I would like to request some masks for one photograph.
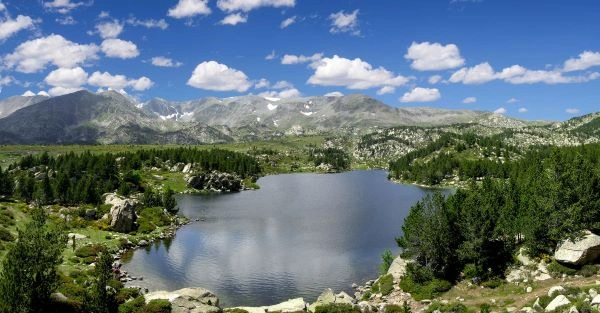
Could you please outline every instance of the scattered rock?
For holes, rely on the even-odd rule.
[[[138,243],[138,246],[143,247],[147,246],[149,245],[148,241],[142,239],[142,241],[141,239]]]
[[[600,236],[594,234],[586,230],[584,236],[574,241],[566,240],[561,243],[556,250],[554,256],[557,262],[575,265],[583,265],[591,262],[597,259],[600,255]]]
[[[554,286],[549,289],[548,294],[549,297],[553,297],[559,294],[564,294],[566,290],[564,287],[560,286]]]
[[[399,281],[406,273],[406,268],[410,261],[404,260],[399,256],[394,259],[387,272],[387,274],[391,274],[393,276],[394,280],[395,281]]]
[[[553,299],[546,307],[544,310],[547,312],[553,311],[557,309],[559,307],[571,304],[571,302],[563,295],[559,295]]]
[[[593,297],[590,304],[593,305],[600,305],[600,295],[595,295],[597,296]]]
[[[191,163],[187,163],[182,170],[183,173],[191,173],[192,169],[192,165]]]
[[[335,303],[336,299],[336,297],[332,289],[328,288],[321,293],[321,294],[314,303],[309,306],[309,311],[314,312],[315,312],[316,307],[320,306],[321,305],[325,305],[333,303]]]
[[[64,303],[68,302],[68,298],[63,294],[59,292],[55,292],[57,293],[52,293],[50,296],[50,300],[55,303]]]
[[[589,296],[592,298],[596,297],[598,294],[599,293],[595,290],[597,289],[591,288],[590,288],[588,292]]]
[[[579,313],[579,312],[576,306],[571,306],[569,310],[569,313]]]
[[[527,313],[533,313],[536,311],[531,307],[523,307],[520,311],[520,312]]]
[[[517,256],[517,260],[522,264],[525,266],[526,266],[536,263],[528,257],[525,252],[525,247],[524,249],[523,247],[519,249]]]
[[[529,293],[531,293],[533,289],[531,288],[533,287],[529,286],[526,288],[526,292]]]
[[[188,186],[198,190],[205,190],[227,192],[236,192],[242,190],[242,182],[240,177],[236,175],[228,173],[224,173],[213,171],[209,173],[195,175],[187,177],[186,180]]]
[[[172,313],[218,313],[222,311],[219,305],[219,301],[218,297],[208,290],[203,288],[185,288],[171,292],[163,291],[152,292],[145,295],[146,304],[147,303],[155,299],[161,299],[168,300],[172,305]]]
[[[250,313],[258,313],[273,312],[290,313],[301,312],[305,310],[306,306],[303,298],[295,298],[275,305],[258,307],[237,307],[233,309],[240,309],[248,311]]]
[[[533,305],[533,309],[536,311],[541,311],[545,308],[542,308],[540,304],[540,300],[538,296],[535,301]]]

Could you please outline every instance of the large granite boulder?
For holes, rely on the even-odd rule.
[[[172,306],[172,313],[219,313],[223,310],[219,306],[219,300],[217,296],[209,290],[202,288],[186,288],[170,292],[162,291],[151,292],[145,295],[145,300],[148,304],[151,300],[159,299],[168,300]]]
[[[113,230],[118,232],[127,233],[133,231],[135,228],[135,223],[137,219],[137,216],[135,212],[135,202],[131,199],[125,199],[121,198],[116,195],[112,194],[108,194],[105,199],[105,203],[112,205],[108,215],[109,222]]]
[[[331,288],[326,288],[313,304],[309,305],[308,310],[309,311],[314,313],[317,307],[323,305],[327,305],[335,303],[342,303],[347,304],[354,305],[353,298],[346,293],[345,292],[341,292],[336,295]]]
[[[597,259],[600,255],[600,236],[585,230],[583,237],[573,240],[575,241],[566,240],[559,244],[554,254],[554,257],[556,261],[563,263],[575,265],[582,265],[590,263]]]
[[[290,313],[301,312],[305,310],[305,303],[303,298],[294,298],[296,299],[291,299],[281,303],[274,305],[269,306],[253,307],[239,307],[235,308],[245,310],[250,313],[258,313],[273,312]]]
[[[394,280],[394,281],[398,281],[406,274],[406,270],[407,266],[410,262],[409,260],[405,260],[399,256],[394,259],[387,272],[387,274],[391,274],[393,276]]]
[[[543,311],[548,312],[555,311],[557,308],[571,304],[570,300],[566,297],[563,295],[559,295],[553,299],[546,307]]]

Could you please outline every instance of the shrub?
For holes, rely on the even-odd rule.
[[[380,266],[380,274],[383,275],[387,273],[394,259],[394,258],[391,251],[392,250],[386,249],[383,253],[381,257],[382,259],[382,263]]]
[[[497,288],[505,282],[503,279],[495,277],[496,278],[492,278],[482,283],[481,285],[488,288],[493,289]]]
[[[464,304],[460,303],[451,303],[445,304],[438,302],[434,302],[429,306],[425,312],[427,313],[431,313],[435,311],[443,312],[456,313],[472,313]]]
[[[585,277],[590,277],[598,273],[598,266],[596,265],[585,265],[576,273]]]
[[[572,275],[576,274],[577,270],[573,268],[563,265],[559,263],[555,260],[551,260],[553,261],[548,265],[548,270],[553,277],[559,277],[563,275],[564,274],[568,275]]]
[[[1,241],[10,242],[14,241],[15,239],[11,232],[5,228],[4,227],[0,227],[0,239]]]
[[[382,295],[389,295],[393,290],[393,276],[390,274],[382,276],[379,279],[379,288]]]
[[[170,313],[171,311],[171,304],[168,300],[158,299],[154,299],[156,300],[152,300],[141,310],[138,309],[138,312],[142,313]]]
[[[467,264],[466,264],[463,269],[463,275],[465,279],[471,279],[478,276],[477,275],[478,272],[475,264],[471,263]]]
[[[133,299],[122,304],[118,307],[118,313],[131,313],[144,312],[139,309],[142,309],[145,305],[145,299],[143,295],[139,295],[139,296]]]
[[[314,313],[360,313],[360,310],[356,308],[349,304],[343,303],[332,303],[332,304],[317,306]]]
[[[423,283],[415,283],[410,276],[405,276],[400,282],[400,286],[403,291],[411,293],[416,300],[431,299],[436,297],[440,294],[444,292],[449,290],[453,285],[449,282],[444,280],[434,279],[430,281]]]
[[[171,221],[169,217],[163,213],[163,207],[152,207],[148,208],[145,208],[140,211],[139,216],[137,221],[139,225],[138,232],[145,233],[149,233],[156,229],[157,227],[170,225]]]
[[[94,244],[96,245],[88,245],[82,246],[76,249],[75,251],[75,255],[81,258],[91,257],[92,256],[94,257],[98,255],[98,253],[104,251],[104,247],[100,245]]]

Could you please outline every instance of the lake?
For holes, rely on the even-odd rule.
[[[223,307],[243,305],[252,306],[275,304],[291,298],[302,297],[310,303],[327,287],[337,292],[344,290],[352,295],[350,285],[354,282],[360,284],[377,277],[382,253],[386,248],[398,253],[394,238],[400,234],[402,222],[411,206],[431,190],[412,185],[395,184],[387,180],[385,171],[353,171],[339,174],[292,174],[269,176],[258,179],[261,189],[230,194],[204,195],[180,195],[177,199],[181,214],[191,219],[192,223],[179,229],[173,239],[155,244],[145,249],[136,250],[123,268],[135,276],[143,276],[145,280],[132,282],[137,286],[147,287],[151,290],[174,290],[186,287],[205,287],[220,296]]]

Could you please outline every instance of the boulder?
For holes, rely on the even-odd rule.
[[[393,277],[395,281],[399,281],[406,273],[406,271],[407,265],[411,262],[409,261],[404,259],[399,256],[394,259],[387,272],[387,274],[391,274]]]
[[[208,173],[195,175],[187,177],[186,180],[188,186],[198,190],[208,190],[222,192],[236,192],[241,190],[242,186],[242,181],[240,177],[236,175],[227,173],[223,173],[216,171]]]
[[[543,309],[540,304],[540,300],[538,296],[535,301],[533,305],[533,309],[536,311],[542,311]]]
[[[525,252],[525,248],[521,247],[519,250],[516,258],[522,265],[526,266],[536,263],[528,257]]]
[[[598,294],[599,293],[595,290],[597,289],[591,288],[590,288],[588,292],[589,296],[592,298],[596,297]]]
[[[597,295],[592,299],[590,304],[593,305],[600,305],[600,295]]]
[[[570,307],[569,312],[570,313],[579,313],[579,312],[576,306],[575,307],[574,305]]]
[[[144,296],[147,304],[150,300],[161,299],[168,300],[172,305],[172,313],[218,313],[222,311],[219,305],[219,301],[218,297],[208,290],[203,288],[185,288],[171,292],[163,291],[151,292],[145,295]]]
[[[135,223],[137,219],[137,216],[134,209],[135,203],[132,199],[123,199],[113,194],[106,195],[105,203],[113,205],[109,212],[108,219],[111,226],[114,231],[125,233],[132,231],[135,227]]]
[[[187,163],[184,167],[182,171],[184,173],[191,173],[192,171],[192,165],[191,163]]]
[[[372,312],[372,308],[369,302],[365,301],[362,301],[358,303],[358,307],[361,312],[362,313],[368,313]]]
[[[253,307],[237,307],[231,309],[240,309],[245,310],[250,313],[258,313],[273,312],[290,313],[301,312],[305,310],[306,306],[303,298],[298,298],[294,299],[291,299],[281,303],[274,305],[269,306]]]
[[[573,240],[575,241],[566,240],[559,244],[554,254],[554,257],[556,261],[563,263],[575,265],[582,265],[587,264],[597,259],[600,255],[600,236],[585,230],[583,237]]]
[[[52,293],[50,296],[50,300],[54,303],[66,303],[68,302],[68,298],[63,294],[59,292],[55,292],[57,293]]]
[[[308,308],[310,312],[315,312],[316,307],[323,305],[331,304],[336,302],[336,297],[332,289],[328,288],[326,288],[313,304],[311,304]]]
[[[564,294],[566,290],[564,287],[560,286],[554,286],[550,288],[547,294],[548,294],[549,297],[553,297],[560,294]]]
[[[544,310],[547,312],[553,311],[557,309],[558,307],[565,306],[571,304],[571,302],[563,295],[559,295],[553,299],[546,307]]]

